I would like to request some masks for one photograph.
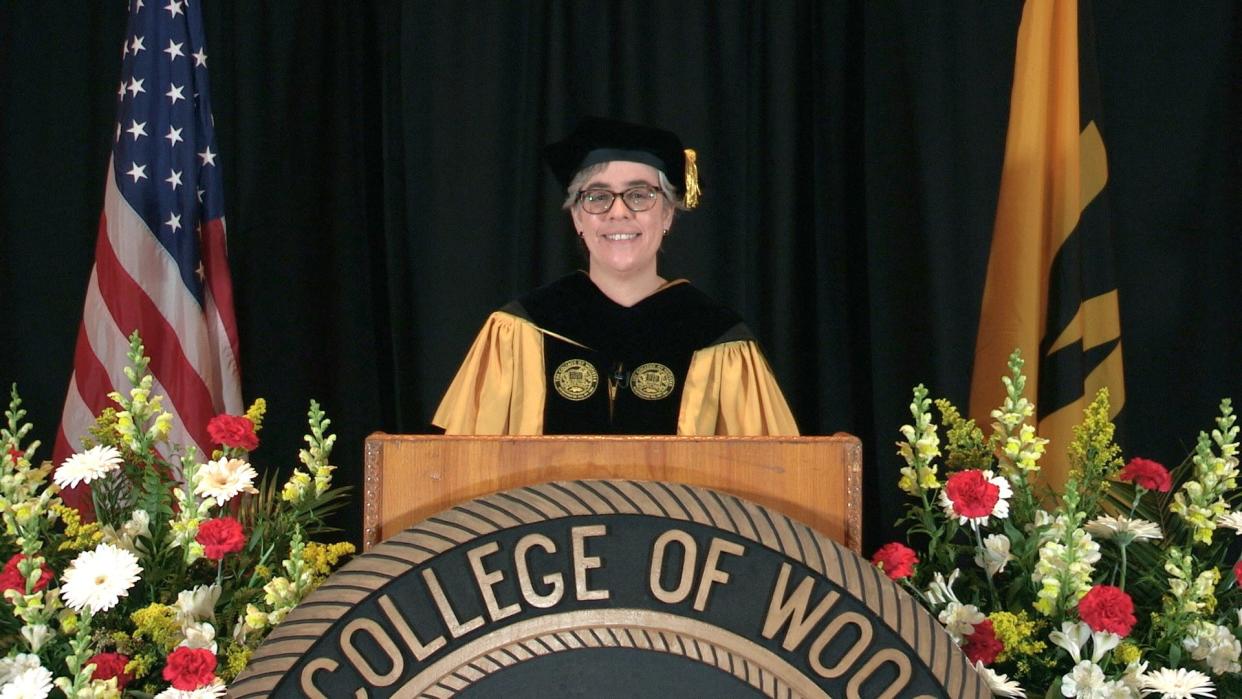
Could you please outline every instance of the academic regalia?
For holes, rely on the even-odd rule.
[[[797,427],[779,387],[752,334],[736,313],[718,304],[684,280],[671,281],[632,307],[621,306],[604,295],[585,273],[577,272],[536,290],[492,314],[477,337],[432,421],[449,434],[588,434],[797,435]]]

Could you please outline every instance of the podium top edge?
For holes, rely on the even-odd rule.
[[[722,443],[732,442],[741,443],[862,443],[858,437],[844,432],[839,432],[832,435],[772,436],[660,435],[444,435],[422,434],[393,434],[377,431],[367,435],[366,442],[460,442],[464,441],[483,442],[585,442],[642,442],[675,443],[701,442]]]

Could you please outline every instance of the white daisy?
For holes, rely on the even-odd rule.
[[[1196,697],[1215,697],[1214,685],[1208,676],[1200,672],[1181,668],[1174,669],[1168,668],[1162,668],[1140,676],[1141,687],[1145,690],[1161,694],[1165,699],[1192,699]]]
[[[1115,517],[1110,515],[1101,515],[1084,525],[1084,529],[1093,536],[1103,539],[1116,539],[1120,545],[1127,545],[1135,540],[1158,540],[1162,538],[1162,532],[1157,524],[1141,519],[1134,519],[1124,516]]]
[[[62,594],[68,607],[79,611],[89,606],[94,614],[113,608],[139,579],[142,570],[135,555],[128,551],[103,542],[93,550],[79,554],[62,576]]]
[[[987,575],[991,577],[1004,570],[1008,562],[1016,558],[1010,553],[1011,543],[1006,536],[999,534],[993,534],[983,538],[983,548],[977,552],[974,560],[976,564],[985,569]]]
[[[1087,659],[1077,663],[1071,672],[1062,677],[1061,692],[1063,697],[1072,697],[1093,698],[1099,696],[1103,693],[1106,680],[1102,668]]]
[[[1216,520],[1216,524],[1220,527],[1232,529],[1237,533],[1242,534],[1242,512],[1233,511],[1220,516]]]
[[[195,494],[214,498],[218,504],[223,504],[242,492],[258,493],[252,484],[257,476],[256,472],[248,462],[239,459],[223,458],[206,463],[196,474]]]
[[[113,447],[100,445],[68,457],[56,471],[53,478],[56,484],[65,489],[74,487],[81,483],[88,484],[102,476],[119,468],[122,461],[120,452]]]
[[[225,696],[227,687],[218,677],[214,683],[189,691],[181,690],[171,687],[155,695],[154,699],[218,699]]]
[[[989,668],[979,660],[974,667],[985,680],[992,694],[997,697],[1026,698],[1026,693],[1017,682],[1009,679],[1006,675],[998,673]]]
[[[30,669],[41,667],[41,660],[37,655],[28,653],[21,653],[11,657],[0,659],[0,685],[8,683],[16,676]]]
[[[50,695],[53,677],[51,672],[40,665],[26,669],[14,676],[0,691],[0,699],[44,699]]]

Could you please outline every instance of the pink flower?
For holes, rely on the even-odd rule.
[[[117,678],[117,689],[123,689],[132,680],[132,676],[124,670],[130,659],[123,654],[108,652],[102,652],[94,655],[86,662],[96,666],[91,679],[105,681],[112,678]]]
[[[26,558],[20,553],[11,557],[0,573],[0,595],[10,589],[15,589],[21,594],[27,594],[26,582],[18,567],[19,563]],[[53,572],[45,562],[41,568],[41,573],[34,587],[34,591],[39,591],[45,589],[55,576]]]

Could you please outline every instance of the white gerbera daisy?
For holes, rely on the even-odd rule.
[[[43,699],[49,696],[53,685],[52,683],[53,677],[50,671],[40,665],[26,669],[14,676],[0,691],[0,699]]]
[[[78,611],[88,607],[95,613],[112,609],[139,579],[142,570],[135,555],[126,550],[103,542],[93,550],[79,554],[62,576],[62,594],[67,605]]]
[[[1200,672],[1181,668],[1161,668],[1141,676],[1140,680],[1142,689],[1161,694],[1165,699],[1192,699],[1196,697],[1215,697],[1214,685],[1208,676]]]
[[[1110,515],[1103,515],[1096,518],[1084,525],[1084,529],[1095,537],[1103,539],[1116,539],[1120,545],[1127,545],[1135,540],[1158,540],[1162,538],[1162,533],[1158,525],[1149,521],[1141,519],[1134,519],[1124,516],[1115,517]]]
[[[223,504],[242,492],[258,493],[252,484],[258,474],[249,463],[240,459],[222,458],[206,463],[196,474],[195,494],[214,498],[218,504]]]
[[[111,446],[100,445],[72,455],[66,459],[56,471],[53,478],[56,484],[65,489],[75,487],[80,483],[88,484],[100,477],[117,469],[122,462],[121,454],[117,449]]]
[[[1006,675],[998,673],[987,667],[982,661],[977,661],[974,667],[984,679],[993,695],[997,697],[1026,698],[1026,693],[1017,682],[1009,679]]]
[[[153,699],[218,699],[225,696],[226,690],[226,686],[222,681],[218,679],[211,684],[189,691],[181,690],[171,687],[156,695]]]
[[[1220,516],[1216,520],[1216,524],[1220,527],[1232,529],[1238,534],[1242,534],[1242,512],[1233,511]]]
[[[0,685],[8,683],[16,676],[27,670],[43,666],[40,659],[36,654],[26,653],[20,653],[12,657],[7,657],[0,660]]]

